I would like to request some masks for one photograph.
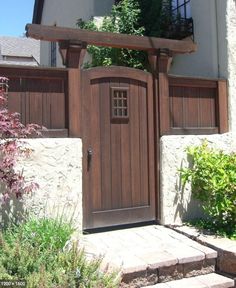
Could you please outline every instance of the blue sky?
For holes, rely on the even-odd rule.
[[[32,22],[34,0],[0,0],[0,36],[22,36],[25,32],[25,25]]]

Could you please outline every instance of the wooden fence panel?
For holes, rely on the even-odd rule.
[[[210,80],[190,78],[169,77],[169,89],[170,105],[169,109],[170,117],[170,134],[202,134],[223,133],[228,131],[228,118],[227,95],[227,88],[225,80]]]
[[[3,75],[9,78],[8,108],[12,112],[18,112],[21,116],[21,120],[23,124],[34,123],[41,125],[47,128],[48,132],[43,132],[44,136],[55,137],[68,137],[68,116],[67,80],[68,76],[67,75],[68,71],[65,69],[53,69],[35,68],[0,66],[0,75]]]

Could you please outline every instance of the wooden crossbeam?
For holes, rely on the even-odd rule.
[[[60,27],[40,25],[36,24],[26,24],[27,37],[33,38],[46,41],[58,42],[65,41],[80,41],[90,45],[103,46],[118,48],[125,48],[137,50],[141,50],[148,51],[152,52],[161,49],[167,49],[175,54],[191,53],[197,51],[197,45],[191,41],[181,40],[175,40],[160,38],[141,36],[114,33],[102,32],[97,32],[86,30],[71,28]]]

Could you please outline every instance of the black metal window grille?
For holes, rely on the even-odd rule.
[[[56,67],[57,63],[56,55],[57,55],[56,51],[57,49],[56,42],[51,42],[50,51],[50,66],[52,67]]]
[[[190,0],[173,0],[172,3],[172,11],[173,15],[180,16],[182,18],[187,19],[191,18]]]

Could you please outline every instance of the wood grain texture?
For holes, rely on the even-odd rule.
[[[82,71],[83,77],[82,93],[83,99],[83,124],[84,168],[86,168],[86,153],[90,146],[94,152],[91,168],[84,171],[84,201],[86,201],[84,215],[85,219],[84,224],[84,229],[94,228],[124,224],[151,221],[155,220],[156,214],[156,205],[154,169],[155,169],[154,150],[154,133],[153,104],[152,100],[153,94],[153,87],[149,89],[148,85],[152,85],[150,79],[152,78],[151,74],[143,73],[143,79],[148,79],[144,81],[123,77],[127,69],[123,69],[123,74],[117,77],[117,70],[114,74],[110,73],[110,77],[104,77],[108,68],[104,68],[104,73],[100,73],[101,77],[97,78],[97,73],[93,70]],[[111,110],[111,94],[115,89],[128,91],[129,111],[129,119],[122,121],[124,119],[113,121]],[[133,76],[139,78],[140,70]]]
[[[150,37],[130,35],[114,33],[104,32],[97,32],[86,30],[70,28],[52,26],[48,26],[33,24],[27,24],[26,29],[27,33],[27,37],[33,38],[46,41],[51,41],[78,40],[85,43],[89,45],[105,46],[119,48],[125,48],[139,50],[154,51],[160,49],[168,49],[175,53],[188,53],[195,52],[197,48],[196,44],[191,41],[177,40]]]

